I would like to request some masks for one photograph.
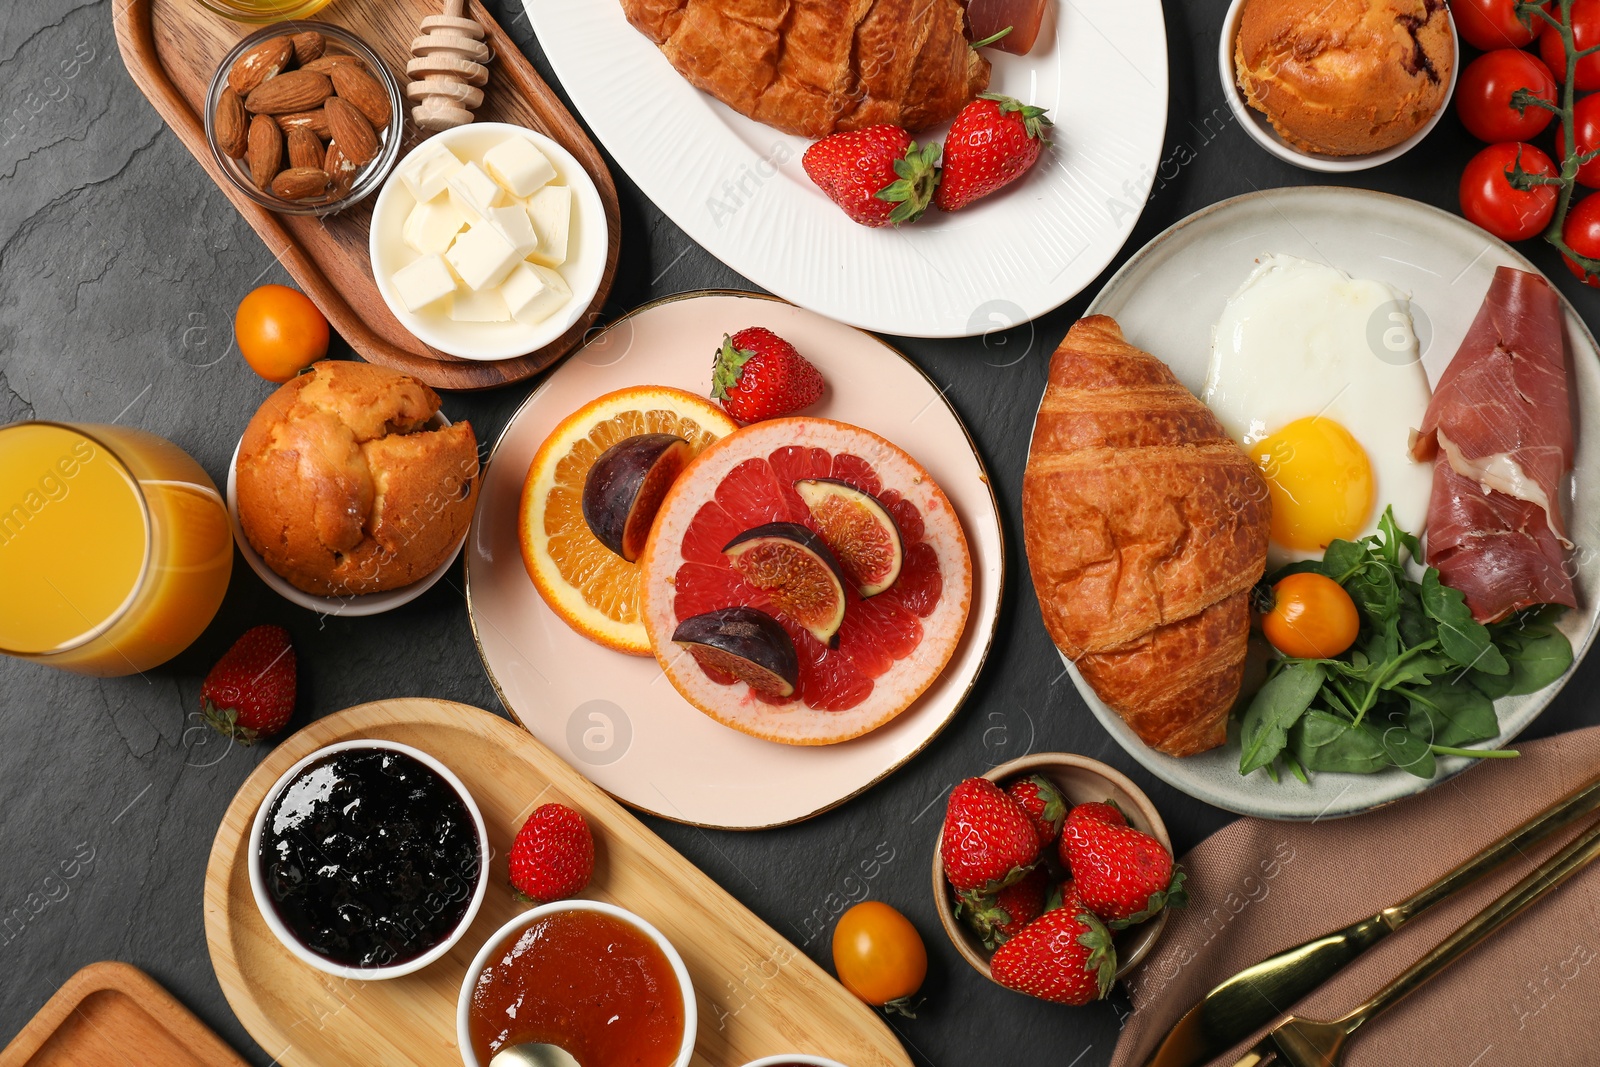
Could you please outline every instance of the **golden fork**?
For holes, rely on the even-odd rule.
[[[1335,1067],[1342,1063],[1345,1043],[1359,1027],[1393,1005],[1600,856],[1600,823],[1596,824],[1458,929],[1364,1003],[1337,1020],[1317,1021],[1288,1016],[1258,1042],[1234,1067]]]

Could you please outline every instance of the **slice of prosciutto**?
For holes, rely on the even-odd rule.
[[[1439,569],[1442,582],[1461,591],[1476,620],[1493,622],[1525,607],[1548,603],[1577,606],[1565,552],[1570,546],[1560,506],[1560,490],[1573,462],[1573,431],[1561,305],[1556,292],[1541,276],[1500,266],[1478,314],[1456,354],[1438,382],[1420,430],[1413,435],[1412,454],[1418,461],[1436,461],[1427,532],[1427,563]]]

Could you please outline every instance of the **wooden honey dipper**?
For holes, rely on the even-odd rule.
[[[407,97],[415,103],[411,115],[418,126],[431,131],[439,131],[470,123],[475,119],[472,111],[482,104],[484,94],[481,87],[487,82],[490,50],[483,40],[485,32],[480,24],[464,15],[465,0],[445,0],[444,14],[425,17],[420,24],[422,34],[412,41],[413,59],[408,62],[407,74],[413,79],[406,88]]]

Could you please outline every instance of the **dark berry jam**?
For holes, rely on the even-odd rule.
[[[258,859],[269,895],[281,920],[303,946],[335,963],[359,968],[397,965],[415,959],[447,939],[469,908],[478,882],[481,846],[473,819],[455,790],[437,772],[405,753],[384,749],[354,749],[338,752],[308,765],[279,793],[264,824]]]

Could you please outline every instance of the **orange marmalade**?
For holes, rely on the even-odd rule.
[[[676,1061],[685,1031],[683,998],[671,963],[654,941],[628,922],[604,913],[569,910],[548,915],[514,933],[498,946],[476,982],[469,1012],[469,1033],[478,1062],[486,1064],[501,1047],[529,1042],[553,1043],[571,1054],[585,1067],[669,1067]]]

